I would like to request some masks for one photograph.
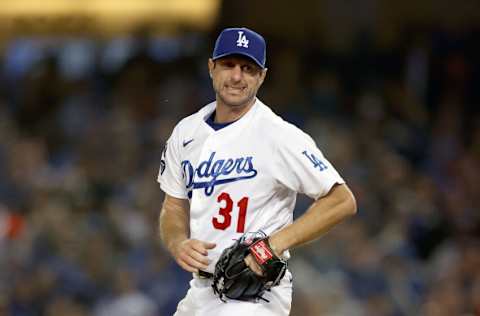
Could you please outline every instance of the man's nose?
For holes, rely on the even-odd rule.
[[[235,66],[232,70],[232,78],[236,81],[237,81],[241,80],[243,73],[242,74],[242,69],[240,65],[235,65]]]

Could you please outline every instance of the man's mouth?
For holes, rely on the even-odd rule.
[[[245,89],[245,87],[240,87],[230,86],[226,86],[227,90],[227,91],[237,93],[243,92]]]

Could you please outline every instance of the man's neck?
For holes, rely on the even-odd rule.
[[[228,106],[217,100],[216,112],[214,121],[217,123],[227,123],[235,121],[239,119],[252,108],[256,101],[256,97],[252,101],[245,105],[241,106],[234,107]]]

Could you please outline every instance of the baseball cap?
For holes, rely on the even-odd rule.
[[[226,28],[221,32],[216,41],[212,57],[213,60],[224,57],[229,55],[238,54],[246,56],[250,58],[262,68],[265,68],[266,56],[266,44],[264,38],[259,34],[247,28]]]

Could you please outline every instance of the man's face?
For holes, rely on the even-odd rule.
[[[227,106],[234,107],[245,106],[253,102],[259,88],[263,82],[266,74],[266,69],[262,69],[253,61],[248,58],[235,55],[231,55],[215,60],[209,59],[208,65],[214,88],[217,98],[217,102],[221,102]]]

